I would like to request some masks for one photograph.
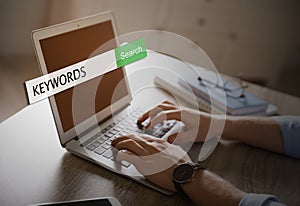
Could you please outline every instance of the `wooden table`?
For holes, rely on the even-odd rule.
[[[86,198],[93,198],[107,196],[115,196],[124,205],[192,205],[191,201],[185,197],[177,195],[167,196],[122,176],[113,173],[99,166],[77,157],[67,152],[60,146],[49,104],[46,99],[35,104],[28,106],[16,114],[0,124],[0,134],[1,138],[0,151],[0,205],[25,205],[53,201],[62,201]],[[221,141],[213,153],[206,161],[208,169],[225,178],[241,189],[250,192],[275,194],[285,203],[289,205],[300,205],[300,177],[300,161],[295,159],[269,152],[239,143]],[[129,78],[134,98],[133,104],[143,104],[150,107],[163,100],[171,98],[169,94],[154,87],[151,79],[157,74],[152,70],[142,71],[140,66],[148,61],[144,61],[128,67]],[[285,114],[299,114],[300,99],[264,88],[258,88],[257,86],[252,88],[255,93],[264,97],[269,101],[279,107],[279,112]],[[162,58],[173,67],[178,64],[177,60],[172,60],[167,57],[155,57],[157,61]]]

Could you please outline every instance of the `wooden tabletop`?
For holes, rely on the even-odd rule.
[[[118,198],[122,205],[193,205],[187,197],[175,194],[170,196],[162,194],[127,178],[113,173],[100,166],[77,157],[63,149],[60,145],[48,101],[44,100],[27,107],[0,124],[0,134],[2,142],[0,146],[0,205],[26,205],[35,203],[72,200],[78,199],[111,196]],[[209,158],[205,161],[208,169],[225,178],[241,189],[247,192],[275,194],[285,203],[289,205],[300,205],[300,177],[300,161],[292,158],[259,149],[236,142],[221,141]],[[152,106],[160,101],[171,98],[169,94],[154,87],[151,83],[154,74],[142,72],[145,77],[143,84],[136,72],[137,64],[135,69],[131,68],[128,75],[132,77],[130,84],[133,91],[134,100],[133,105],[147,102],[148,106]],[[253,88],[257,94],[268,98],[267,100],[278,106],[281,114],[299,114],[299,99],[291,96],[264,88]],[[145,88],[140,90],[137,88]]]

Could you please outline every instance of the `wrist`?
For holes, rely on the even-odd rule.
[[[213,173],[208,170],[204,169],[205,170],[197,170],[194,176],[194,180],[182,186],[185,193],[192,200],[196,203],[202,205],[238,205],[241,199],[247,194],[236,188],[231,184],[222,178]]]
[[[199,127],[200,135],[198,135],[198,140],[199,138],[201,143],[202,142],[205,140],[208,140],[212,138],[218,137],[222,137],[223,139],[227,139],[227,135],[224,135],[227,131],[228,126],[232,123],[232,119],[228,120],[228,116],[224,115],[218,115],[206,114],[208,115],[203,115],[203,117],[201,117],[201,122]]]
[[[194,190],[192,189],[196,187],[201,187],[201,183],[205,172],[206,172],[206,169],[199,169],[201,170],[196,170],[193,177],[192,181],[189,182],[183,185],[182,188],[185,194],[187,194],[189,197],[190,191],[190,190]]]
[[[236,139],[232,133],[233,128],[235,123],[235,119],[230,117],[231,116],[227,116],[225,121],[224,128],[222,135],[222,139],[227,140],[236,140]]]
[[[196,171],[205,169],[202,165],[198,164],[190,163],[191,162],[186,162],[179,165],[174,169],[173,174],[173,183],[175,190],[181,193],[185,193],[183,189],[183,186],[191,182],[196,180],[195,177]]]

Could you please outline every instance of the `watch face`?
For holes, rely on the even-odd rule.
[[[174,170],[173,177],[176,182],[180,183],[184,183],[190,180],[192,177],[194,173],[194,169],[193,165],[189,164],[190,163],[185,163],[180,165]]]

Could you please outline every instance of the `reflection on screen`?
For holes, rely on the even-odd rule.
[[[43,39],[40,43],[48,73],[58,70],[91,57],[95,50],[105,43],[109,41],[115,37],[111,21],[107,21],[98,24],[79,29],[55,36]],[[95,110],[92,112],[85,109],[84,104],[82,107],[80,113],[80,119],[75,121],[81,122],[102,110],[112,104],[112,96],[117,84],[118,86],[118,90],[117,94],[114,94],[113,100],[115,101],[120,99],[128,94],[127,88],[124,81],[120,81],[125,77],[122,69],[117,69],[100,77],[95,78],[75,87],[81,87],[80,90],[83,89],[88,93],[93,86],[98,86],[95,98]],[[72,96],[74,88],[70,88],[58,94],[54,95],[58,110],[64,132],[65,132],[74,127],[72,111]],[[117,45],[114,43],[100,52],[94,55],[105,52],[109,50],[114,49]],[[99,83],[99,78],[102,78],[100,84]]]

